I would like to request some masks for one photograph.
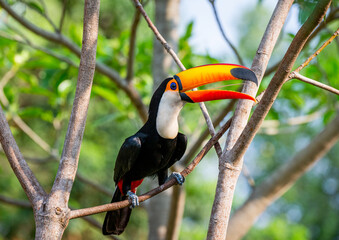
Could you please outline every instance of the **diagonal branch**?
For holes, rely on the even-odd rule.
[[[24,159],[18,147],[12,134],[5,116],[0,105],[0,140],[3,149],[13,170],[24,190],[30,201],[33,205],[33,208],[36,208],[39,201],[41,203],[42,199],[47,196],[45,192]],[[16,73],[17,69],[13,68],[2,78],[0,85],[2,90],[2,88]],[[5,97],[4,105],[9,104]],[[0,94],[0,98],[4,96],[3,94]]]
[[[335,94],[338,95],[339,95],[339,90],[330,86],[327,85],[319,82],[317,81],[306,77],[297,72],[293,71],[290,75],[290,78],[293,79],[297,79],[306,83],[308,83],[315,86],[330,92]]]
[[[318,54],[334,40],[339,34],[339,27],[330,38],[313,54],[303,63],[295,70],[293,71],[299,73],[302,69],[308,65]]]
[[[0,107],[0,141],[3,149],[13,170],[25,192],[28,198],[33,205],[34,208],[37,207],[37,204],[42,202],[47,195],[38,181],[24,159],[20,151],[12,134],[1,106]]]

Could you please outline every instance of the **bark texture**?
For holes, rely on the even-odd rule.
[[[263,211],[278,198],[284,194],[298,179],[330,150],[339,139],[339,112],[331,122],[331,123],[326,126],[324,130],[313,139],[304,149],[299,152],[289,161],[280,167],[260,185],[256,187],[248,199],[233,215],[230,220],[227,236],[228,239],[237,240],[242,238],[248,231]]]
[[[35,213],[36,227],[36,239],[61,239],[64,231],[68,223],[69,215],[68,201],[73,184],[77,169],[81,143],[85,127],[87,112],[95,68],[99,13],[99,0],[86,0],[85,3],[83,37],[83,44],[81,53],[81,57],[79,69],[77,86],[73,106],[60,163],[56,178],[53,185],[51,192],[42,204],[42,207]]]
[[[237,180],[240,174],[242,165],[242,161],[235,163],[227,159],[228,152],[233,146],[246,124],[252,106],[252,102],[241,100],[238,103],[227,139],[224,153],[220,160],[219,167],[219,172],[216,193],[214,201],[208,230],[207,239],[225,239],[226,235],[228,221],[231,209],[232,202]],[[293,1],[291,0],[288,1],[280,0],[277,4],[263,37],[252,65],[252,69],[255,73],[260,83],[265,71],[274,47]],[[244,84],[243,92],[253,96],[256,94],[258,88],[255,84],[250,82]]]

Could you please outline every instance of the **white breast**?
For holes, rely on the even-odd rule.
[[[181,110],[184,105],[184,102],[182,101],[178,92],[173,92],[169,91],[164,93],[161,99],[159,106],[156,122],[156,127],[158,132],[161,137],[168,139],[173,139],[177,136],[178,132],[178,116]]]

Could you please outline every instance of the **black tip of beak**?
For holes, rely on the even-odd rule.
[[[258,81],[256,76],[253,71],[250,70],[245,68],[233,68],[232,70],[231,68],[231,73],[234,77],[239,79],[251,81],[258,85]]]

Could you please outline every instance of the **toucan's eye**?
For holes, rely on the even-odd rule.
[[[174,82],[173,81],[170,85],[170,87],[172,90],[176,90],[177,88],[177,84]]]

